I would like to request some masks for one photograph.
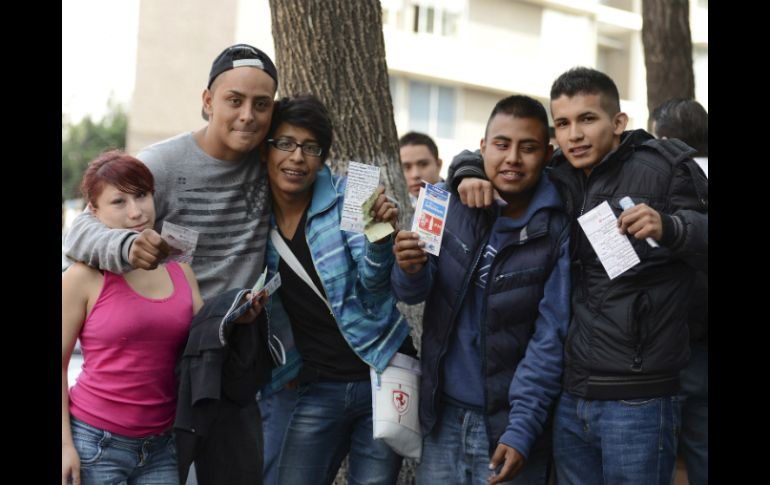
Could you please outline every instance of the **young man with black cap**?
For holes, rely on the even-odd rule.
[[[192,265],[198,279],[202,296],[206,300],[230,288],[249,287],[256,281],[263,266],[270,208],[265,166],[260,163],[256,148],[263,140],[270,125],[277,86],[277,70],[270,58],[262,51],[246,44],[237,44],[226,49],[213,61],[207,85],[202,94],[202,113],[208,124],[195,132],[183,133],[142,150],[137,157],[149,167],[155,179],[156,191],[154,195],[157,217],[155,227],[141,231],[108,229],[87,211],[77,216],[66,238],[65,251],[70,258],[116,273],[124,273],[136,268],[152,269],[168,254],[169,248],[159,234],[165,220],[199,232]],[[257,404],[235,409],[235,415],[223,412],[228,403],[222,398],[219,414],[210,428],[218,433],[230,432],[228,441],[238,446],[238,452],[227,455],[228,446],[210,447],[211,435],[201,438],[194,430],[177,432],[177,442],[185,441],[185,449],[193,448],[193,455],[179,458],[182,481],[194,456],[199,483],[260,483],[262,471],[262,432]],[[240,431],[234,424],[239,421],[248,425]]]
[[[269,129],[277,83],[277,71],[269,57],[261,51],[248,45],[240,44],[224,50],[213,62],[207,87],[202,93],[203,115],[208,124],[195,132],[183,133],[142,150],[137,157],[150,167],[156,182],[155,200],[157,215],[155,230],[147,229],[141,233],[127,230],[111,231],[86,211],[75,219],[66,239],[65,248],[69,257],[110,271],[122,273],[134,268],[152,269],[167,254],[168,248],[160,238],[159,232],[165,220],[198,231],[199,235],[192,265],[198,278],[204,300],[229,288],[250,286],[258,278],[263,262],[269,212],[267,186],[263,165],[259,163],[256,148]]]

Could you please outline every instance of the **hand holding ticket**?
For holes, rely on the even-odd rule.
[[[197,245],[199,232],[167,221],[164,221],[161,233],[161,238],[167,243],[171,250],[170,254],[168,258],[182,263],[191,264],[193,259],[193,254]]]
[[[242,323],[251,323],[259,313],[266,302],[269,295],[275,293],[281,284],[280,273],[276,273],[272,279],[266,284],[264,284],[267,274],[267,267],[260,276],[260,277],[250,291],[243,290],[240,294],[240,300],[233,304],[234,307],[228,312],[225,318],[227,322]],[[243,301],[247,293],[251,293],[251,298]]]
[[[373,243],[384,239],[396,230],[388,220],[378,221],[372,213],[383,212],[388,219],[396,220],[398,211],[394,203],[389,200],[384,194],[384,186],[373,192],[362,205],[362,210],[364,226],[364,233],[369,241]]]

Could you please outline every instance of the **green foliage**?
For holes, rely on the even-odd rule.
[[[92,121],[89,115],[76,124],[71,124],[64,113],[62,113],[62,193],[65,199],[80,197],[79,188],[83,173],[88,163],[103,151],[116,148],[125,150],[127,129],[127,113],[125,107],[110,100],[108,104],[108,111],[104,118],[97,122]]]

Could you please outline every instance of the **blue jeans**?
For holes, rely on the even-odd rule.
[[[582,484],[667,485],[671,483],[675,469],[677,442],[680,425],[680,405],[678,396],[614,401],[581,399],[564,391],[557,405],[554,420],[554,456],[558,484]]]
[[[422,459],[416,470],[416,482],[421,485],[448,484],[486,485],[491,472],[488,467],[490,461],[489,450],[489,442],[483,413],[462,408],[446,402],[441,416],[431,433],[424,438]],[[512,481],[502,482],[506,485],[545,485],[547,482],[551,451],[550,447],[534,447],[525,465]]]
[[[315,485],[332,483],[343,459],[349,453],[348,485],[395,484],[400,469],[402,458],[381,440],[373,440],[371,392],[371,383],[367,380],[351,382],[317,382],[299,387],[297,401],[284,440],[279,463],[278,484],[293,485]]]
[[[175,445],[171,431],[143,438],[132,438],[101,430],[71,416],[70,421],[74,446],[80,457],[81,477],[81,485],[128,484],[178,485],[179,481],[177,467]]]
[[[285,388],[270,396],[270,397],[258,400],[262,417],[264,437],[264,462],[263,477],[264,485],[273,485],[277,484],[278,467],[281,449],[289,422],[297,400],[297,390]]]
[[[692,343],[690,358],[687,366],[681,371],[680,376],[682,388],[681,396],[683,400],[682,409],[682,426],[679,444],[687,469],[688,479],[691,485],[708,485],[708,349],[704,344]]]

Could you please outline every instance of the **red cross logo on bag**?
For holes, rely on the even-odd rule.
[[[399,415],[404,415],[407,411],[409,407],[409,394],[401,390],[393,390],[393,403]]]

